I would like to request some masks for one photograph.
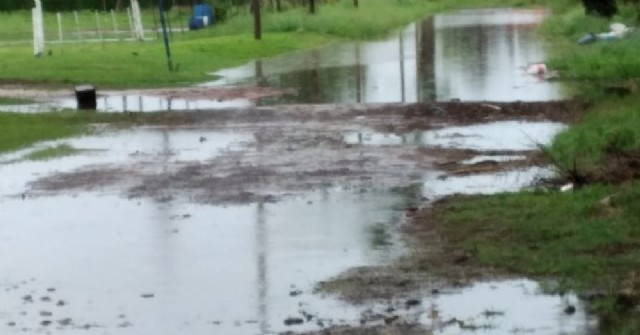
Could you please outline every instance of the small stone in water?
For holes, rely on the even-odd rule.
[[[304,319],[295,317],[291,317],[284,320],[284,323],[286,326],[299,325],[304,323]]]
[[[565,314],[570,315],[574,314],[576,311],[576,310],[575,306],[571,305],[567,306],[564,310]]]

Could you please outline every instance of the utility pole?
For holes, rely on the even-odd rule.
[[[158,9],[160,13],[160,20],[162,28],[164,42],[167,59],[168,67],[169,71],[173,71],[173,67],[170,47],[169,43],[169,39],[167,29],[166,18],[165,20],[164,5],[163,0],[158,0]]]
[[[254,38],[257,40],[261,40],[262,35],[261,20],[261,11],[260,0],[252,0],[251,5],[251,10],[253,14],[254,22]]]

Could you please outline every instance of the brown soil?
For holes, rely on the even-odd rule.
[[[349,327],[347,326],[331,327],[316,331],[300,333],[291,332],[281,333],[281,335],[292,335],[296,334],[301,335],[392,335],[396,334],[411,335],[425,335],[431,333],[419,326],[407,324],[399,324],[397,325],[383,325],[367,327]]]

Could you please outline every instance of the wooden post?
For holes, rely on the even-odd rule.
[[[261,18],[261,14],[260,1],[258,0],[252,0],[251,5],[251,9],[253,14],[254,20],[254,38],[257,40],[261,40],[262,35]]]
[[[62,15],[59,11],[57,14],[58,32],[59,38],[59,42],[63,43],[63,34],[62,19]]]
[[[166,54],[169,72],[174,70],[173,65],[171,51],[169,41],[169,37],[167,29],[167,21],[165,16],[167,12],[163,11],[164,5],[163,0],[158,0],[158,6],[162,31],[163,39],[165,47]]]

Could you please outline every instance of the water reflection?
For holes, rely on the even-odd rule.
[[[392,134],[373,131],[357,131],[345,133],[343,137],[345,143],[351,144],[381,146],[408,145],[429,146],[447,148],[483,150],[537,150],[539,145],[548,145],[555,135],[567,127],[563,124],[554,122],[534,122],[502,121],[489,123],[464,126],[448,127],[440,129],[421,131],[416,131],[400,134]]]
[[[387,40],[362,43],[349,43],[257,61],[241,67],[225,70],[215,73],[222,78],[203,86],[216,86],[248,84],[298,89],[298,94],[282,97],[261,99],[261,104],[282,103],[371,103],[444,101],[455,98],[464,100],[525,101],[539,101],[560,99],[564,97],[558,84],[546,82],[525,73],[524,68],[531,63],[542,61],[545,56],[542,46],[536,39],[535,27],[547,14],[542,10],[513,10],[502,9],[464,11],[438,16],[409,26]]]

